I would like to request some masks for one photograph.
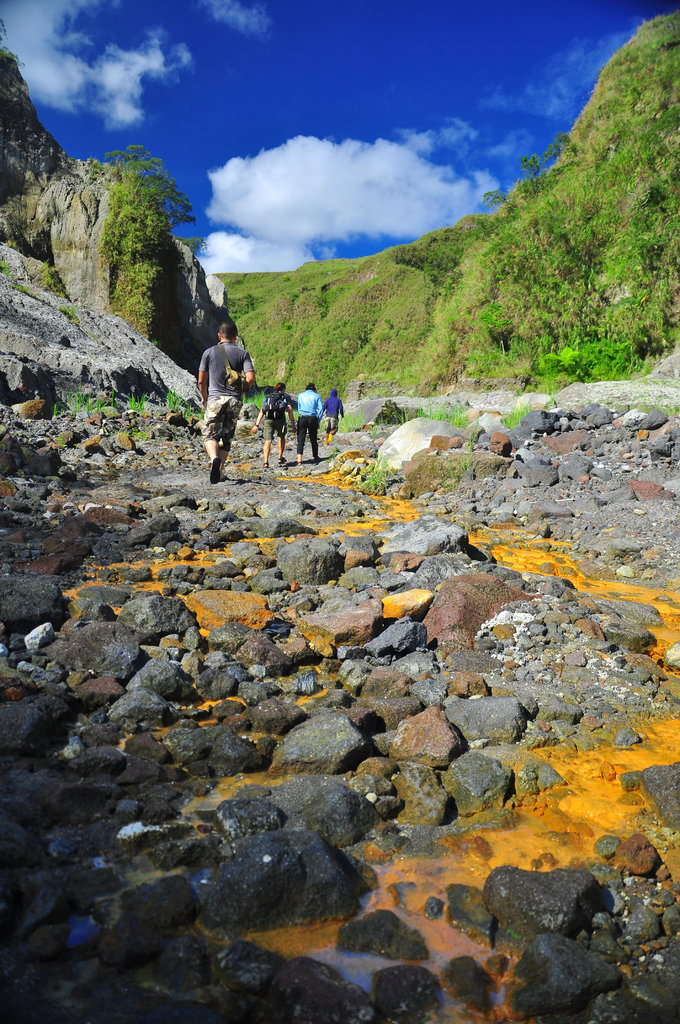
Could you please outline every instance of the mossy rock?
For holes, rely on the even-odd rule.
[[[453,490],[458,486],[463,475],[467,470],[471,470],[479,479],[504,473],[509,461],[491,453],[448,452],[445,456],[438,454],[419,453],[410,461],[404,464],[403,471],[413,497],[438,489]]]

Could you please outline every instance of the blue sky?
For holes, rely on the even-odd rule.
[[[485,191],[510,187],[518,177],[521,156],[543,152],[558,132],[568,131],[590,96],[600,68],[644,20],[672,11],[676,5],[634,0],[521,0],[516,4],[451,0],[12,0],[3,0],[0,11],[6,30],[5,44],[17,54],[40,119],[70,156],[86,159],[138,143],[160,158],[192,203],[196,225],[182,225],[177,232],[207,238],[201,260],[209,272],[293,269],[307,260],[366,255],[455,222],[464,214],[478,211]]]

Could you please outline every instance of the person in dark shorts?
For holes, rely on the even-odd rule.
[[[294,434],[296,428],[292,405],[285,389],[285,382],[278,382],[270,393],[265,396],[262,407],[259,413],[255,424],[252,429],[252,433],[256,433],[261,422],[263,426],[263,464],[265,468],[269,468],[269,455],[274,436],[278,436],[278,466],[284,465],[286,461],[284,457],[286,432],[287,434],[286,415],[287,413],[291,430]]]
[[[242,378],[245,378],[245,387],[250,388],[255,382],[255,372],[249,352],[235,344],[238,334],[236,324],[230,319],[221,324],[218,330],[218,343],[204,351],[200,363],[198,375],[198,384],[204,410],[204,418],[201,429],[206,451],[211,463],[210,474],[210,484],[216,484],[221,480],[222,468],[230,449],[242,403]]]
[[[317,432],[323,413],[323,407],[321,399],[316,390],[314,383],[308,383],[305,390],[298,395],[297,403],[298,409],[297,440],[297,462],[298,466],[302,464],[302,458],[307,432],[309,435],[314,462],[319,462]]]
[[[325,424],[326,444],[330,445],[332,436],[338,431],[338,426],[339,418],[344,416],[344,408],[342,402],[338,396],[337,389],[332,388],[329,396],[323,404],[323,409],[325,416]]]

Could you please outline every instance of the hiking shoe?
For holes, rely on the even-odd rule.
[[[220,482],[221,474],[221,466],[220,459],[218,458],[213,460],[211,464],[210,475],[210,484],[216,484]]]
[[[282,466],[287,464],[287,460],[285,457],[281,457],[278,461],[278,466]]]

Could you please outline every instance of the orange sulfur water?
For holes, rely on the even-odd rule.
[[[469,954],[483,963],[492,951],[450,927],[446,915],[431,921],[422,912],[428,897],[437,897],[446,903],[446,888],[456,882],[481,888],[491,869],[504,864],[532,870],[580,866],[593,857],[595,841],[605,833],[625,837],[643,830],[659,848],[673,878],[680,881],[680,851],[664,844],[663,830],[658,834],[640,793],[624,791],[619,777],[625,772],[638,771],[655,764],[668,764],[680,759],[680,719],[665,718],[630,721],[643,740],[629,749],[601,746],[583,753],[557,746],[531,751],[532,760],[545,760],[566,782],[534,798],[512,799],[502,811],[483,821],[457,820],[425,856],[407,857],[389,843],[384,825],[374,841],[362,845],[362,857],[375,873],[376,885],[363,899],[362,912],[388,908],[421,933],[431,954],[424,965],[438,974],[452,957]],[[609,599],[638,602],[656,607],[663,618],[663,627],[653,629],[657,643],[652,655],[657,658],[680,637],[680,595],[621,580],[594,579],[584,574],[570,554],[570,546],[523,532],[514,527],[470,534],[470,542],[490,550],[498,562],[520,571],[568,578],[580,592]],[[252,933],[247,938],[287,958],[305,954],[332,964],[342,975],[370,992],[372,973],[391,964],[385,958],[343,952],[335,946],[340,922]],[[344,533],[352,536],[417,519],[420,513],[410,502],[379,498],[385,516],[324,528],[320,534]],[[196,821],[198,811],[209,811],[247,784],[277,785],[282,779],[261,772],[217,781],[213,793],[186,806],[184,814]],[[485,1018],[460,1004],[443,992],[440,1006],[427,1019],[445,1024],[480,1024]],[[306,480],[309,485],[320,484],[352,489],[342,479],[328,474]],[[187,564],[200,564],[228,554],[228,544],[223,552],[196,555]],[[153,562],[152,571],[183,563],[183,558]],[[154,580],[135,589],[162,589],[162,582]],[[495,1019],[504,1019],[500,993]],[[256,541],[265,552],[271,541]]]

